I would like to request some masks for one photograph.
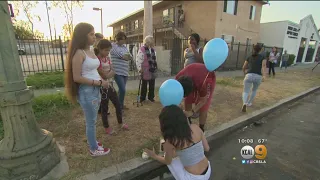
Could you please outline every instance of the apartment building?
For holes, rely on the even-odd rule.
[[[259,39],[261,12],[263,5],[268,4],[268,2],[259,0],[251,1],[226,0],[224,1],[161,1],[153,4],[153,20],[154,34],[156,45],[161,45],[168,49],[173,38],[186,39],[188,35],[194,32],[199,34],[202,40],[204,39],[209,40],[213,38],[218,37],[225,39],[226,42],[231,43],[231,42],[245,44],[257,43]],[[120,31],[124,31],[127,35],[129,42],[142,42],[143,38],[143,21],[144,11],[142,9],[132,13],[125,17],[107,26],[113,27],[113,35]],[[180,18],[182,15],[184,18]]]

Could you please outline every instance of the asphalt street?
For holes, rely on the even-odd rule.
[[[212,169],[211,179],[218,180],[316,180],[320,179],[320,91],[317,92],[275,112],[272,113],[262,119],[262,125],[252,125],[242,129],[220,140],[210,144],[211,150],[207,155],[211,163]],[[241,148],[246,145],[254,147],[259,144],[257,139],[264,139],[263,143],[267,149],[267,155],[264,164],[242,164]],[[253,139],[253,143],[239,142],[239,139]],[[256,159],[254,156],[252,159]]]

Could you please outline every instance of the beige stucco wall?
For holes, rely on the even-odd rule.
[[[216,1],[217,5],[217,12],[215,28],[215,37],[221,37],[223,34],[228,35],[233,35],[235,38],[235,42],[246,43],[246,39],[248,38],[252,39],[252,43],[256,43],[259,39],[260,23],[262,6],[262,2],[256,1],[238,1],[237,15],[233,15],[223,12],[224,6],[224,1]],[[256,12],[254,20],[249,19],[251,5],[256,6]]]
[[[158,69],[163,72],[167,72],[167,73],[171,74],[171,50],[163,50],[163,47],[161,46],[155,46],[155,49],[157,57],[157,61]]]
[[[238,6],[237,15],[233,15],[223,12],[224,5],[224,1],[166,1],[168,2],[163,2],[163,4],[154,8],[153,12],[154,24],[156,20],[161,20],[163,10],[180,5],[182,5],[185,15],[185,25],[192,29],[195,32],[199,34],[202,39],[211,39],[217,37],[221,37],[222,34],[229,35],[233,35],[236,42],[245,43],[247,38],[250,38],[252,43],[255,43],[259,41],[260,22],[261,16],[261,12],[263,4],[259,1],[238,1]],[[137,13],[139,14],[130,17],[121,22],[117,23],[113,30],[120,29],[120,26],[138,19],[139,21],[143,20],[143,13]],[[251,4],[252,5],[256,6],[256,13],[254,21],[249,19],[250,9]],[[162,38],[158,38],[157,46],[159,41]]]
[[[182,7],[185,13],[185,24],[191,28],[194,31],[199,34],[202,39],[208,39],[214,36],[215,32],[216,14],[216,8],[218,1],[184,1],[183,5]]]

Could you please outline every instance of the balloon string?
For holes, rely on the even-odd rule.
[[[203,88],[208,77],[210,72],[208,72],[205,79],[204,80],[200,90],[199,91]],[[199,97],[198,93],[199,95],[199,92],[197,92],[197,95],[195,92],[194,96],[196,96],[196,103]]]

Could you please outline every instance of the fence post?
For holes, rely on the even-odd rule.
[[[60,52],[61,58],[62,68],[63,72],[65,70],[64,65],[63,52],[62,47],[62,43],[61,36],[59,36],[59,40]]]
[[[236,68],[237,70],[238,66],[239,55],[240,47],[240,41],[238,44],[237,55]]]

